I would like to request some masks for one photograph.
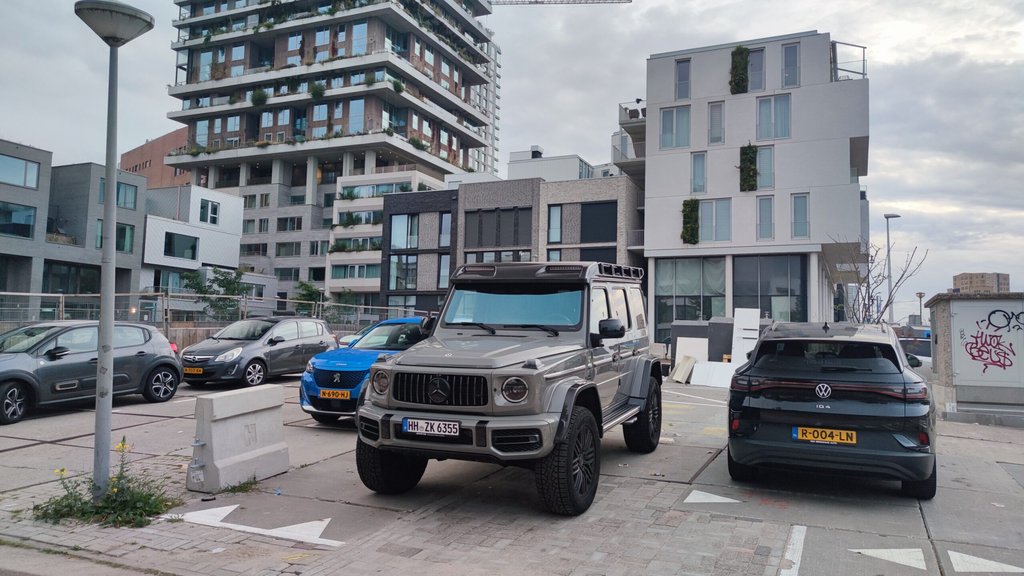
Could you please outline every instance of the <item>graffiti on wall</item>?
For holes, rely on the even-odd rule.
[[[976,322],[977,329],[975,333],[969,336],[965,330],[960,330],[960,339],[964,349],[971,360],[979,362],[983,365],[982,372],[985,373],[989,367],[996,367],[1005,370],[1013,365],[1016,354],[1012,342],[1004,339],[1011,332],[1017,332],[1024,331],[1024,312],[1016,313],[998,309],[991,311],[985,319]]]

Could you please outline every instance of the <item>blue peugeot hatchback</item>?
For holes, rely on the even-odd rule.
[[[300,390],[300,407],[318,422],[327,423],[335,421],[342,417],[354,417],[359,396],[367,380],[369,369],[381,354],[393,353],[405,350],[427,337],[429,330],[428,319],[419,316],[386,320],[376,325],[351,346],[317,354],[309,362],[302,376]]]

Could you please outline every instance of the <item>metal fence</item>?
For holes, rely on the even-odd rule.
[[[181,348],[206,338],[230,323],[245,318],[292,315],[321,318],[326,321],[338,336],[355,332],[364,327],[385,319],[418,315],[427,316],[428,312],[399,307],[379,307],[273,298],[258,298],[247,296],[216,296],[179,293],[140,292],[115,295],[115,320],[140,322],[155,326]],[[0,292],[0,333],[35,322],[58,320],[98,320],[100,311],[100,294],[62,294]]]

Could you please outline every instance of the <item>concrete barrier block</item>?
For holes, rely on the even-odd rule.
[[[284,402],[284,390],[277,385],[263,385],[257,387],[211,394],[197,398],[195,415],[196,423],[196,436],[193,445],[193,459],[189,466],[186,486],[188,490],[216,494],[224,489],[253,479],[260,480],[286,472],[289,468],[288,446],[284,440],[282,409]]]

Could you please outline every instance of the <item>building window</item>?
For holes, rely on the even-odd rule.
[[[315,30],[315,45],[320,46],[327,45],[330,41],[330,27],[323,27]]]
[[[169,232],[165,232],[164,251],[164,256],[194,260],[198,259],[197,252],[198,238]]]
[[[757,140],[763,140],[785,138],[790,137],[790,94],[784,94],[758,99]]]
[[[196,122],[195,141],[198,146],[205,146],[208,144],[209,124],[209,120],[200,120]]]
[[[661,148],[667,148],[684,147],[689,146],[690,116],[690,106],[681,106],[683,107],[667,108],[661,110]]]
[[[256,228],[254,219],[245,219],[243,221],[242,234],[251,234],[255,233]]]
[[[231,116],[227,118],[226,127],[226,132],[234,132],[239,130],[240,126],[240,116]]]
[[[313,121],[325,121],[328,117],[327,104],[318,104],[313,106]]]
[[[548,243],[560,243],[562,240],[562,205],[549,205],[548,210]]]
[[[762,196],[757,198],[757,240],[770,240],[774,238],[774,204],[772,196]]]
[[[380,278],[380,264],[362,264],[360,265],[332,265],[331,275],[333,279],[366,278],[364,279]]]
[[[731,239],[731,199],[701,200],[699,207],[699,217],[700,241],[727,241]]]
[[[270,193],[261,193],[259,196],[259,207],[270,207]]]
[[[792,195],[792,234],[793,238],[807,238],[810,236],[809,231],[809,195],[805,193],[803,194],[796,194]]]
[[[765,89],[765,84],[764,63],[765,59],[764,48],[758,49],[751,49],[748,58],[748,91],[760,91]]]
[[[288,231],[297,231],[302,229],[302,217],[286,217],[277,219],[277,232]]]
[[[277,126],[288,126],[290,122],[290,109],[284,108],[279,110],[277,116]]]
[[[235,61],[244,59],[245,49],[243,44],[240,44],[232,46],[231,51],[231,60]]]
[[[292,257],[301,255],[301,242],[280,242],[275,244],[275,256],[280,257]]]
[[[328,251],[329,241],[325,240],[319,241],[309,241],[309,255],[314,256],[325,255]]]
[[[448,254],[439,254],[438,280],[437,285],[438,289],[447,289],[449,285],[450,270],[451,256]]]
[[[292,51],[299,50],[302,39],[302,32],[295,32],[290,34],[289,33],[288,41],[287,50]]]
[[[367,48],[367,22],[365,21],[354,22],[352,26],[352,55],[357,56],[366,54]]]
[[[268,245],[265,243],[258,243],[254,244],[240,244],[240,256],[268,256]]]
[[[308,281],[313,282],[323,282],[325,279],[325,267],[309,267],[307,273],[307,277]]]
[[[274,113],[271,111],[264,111],[261,115],[261,122],[260,124],[261,128],[270,128],[274,126]]]
[[[670,338],[671,327],[673,320],[707,320],[714,316],[725,316],[725,307],[726,269],[724,257],[698,258],[657,259],[654,268],[654,320],[656,328],[655,336],[658,341],[663,342]]]
[[[532,236],[532,209],[527,207],[519,207],[496,210],[485,210],[466,212],[465,217],[465,248],[494,247],[506,247],[530,245]]]
[[[676,82],[675,87],[675,99],[678,100],[690,98],[690,60],[682,60],[675,63]]]
[[[261,233],[269,233],[269,218],[261,218],[258,222],[259,225],[258,230]]]
[[[275,268],[275,276],[280,281],[298,281],[300,278],[300,268]]]
[[[243,195],[243,209],[256,209],[256,195]]]
[[[415,290],[417,287],[417,255],[391,255],[390,260],[389,290]]]
[[[733,308],[747,308],[760,309],[762,317],[780,321],[807,322],[807,285],[808,279],[806,255],[774,255],[770,256],[733,256]]]
[[[322,138],[326,137],[327,133],[327,126],[314,126],[311,130],[311,138],[315,139],[318,138]]]
[[[547,251],[547,261],[552,262],[556,262],[561,261],[561,255],[562,251],[559,249],[552,249]]]
[[[137,202],[137,186],[127,184],[122,182],[118,182],[117,187],[116,201],[118,207],[135,210]],[[105,202],[105,178],[100,178],[99,193],[99,203],[102,204]]]
[[[364,103],[363,99],[355,99],[349,101],[349,105],[348,135],[362,133],[364,129]]]
[[[217,225],[219,222],[219,203],[210,201],[206,199],[202,199],[200,205],[200,221],[206,223],[213,225]]]
[[[129,254],[135,249],[135,226],[128,224],[124,224],[119,222],[117,236],[114,240],[114,249],[120,252],[125,252]],[[96,248],[103,248],[103,220],[96,220]]]
[[[691,193],[698,194],[706,192],[706,152],[699,152],[691,154]]]
[[[757,148],[757,185],[758,189],[769,188],[774,188],[774,170],[773,147],[761,146]]]
[[[440,222],[438,244],[439,247],[449,247],[451,243],[451,234],[452,214],[446,212],[440,214]]]
[[[618,228],[617,201],[586,203],[581,205],[581,220],[580,243],[596,243],[615,242]]]
[[[786,88],[799,86],[800,80],[799,43],[787,44],[782,46],[783,59],[782,82],[783,88]]]
[[[38,179],[39,165],[38,163],[0,154],[0,182],[17,186],[38,189]]]
[[[708,144],[720,144],[724,143],[724,102],[713,102],[709,104],[709,121]]]
[[[418,214],[411,215],[391,215],[391,249],[410,249],[418,247]]]
[[[0,202],[0,234],[32,239],[34,234],[34,227],[36,212],[36,208],[28,206],[5,202]]]

